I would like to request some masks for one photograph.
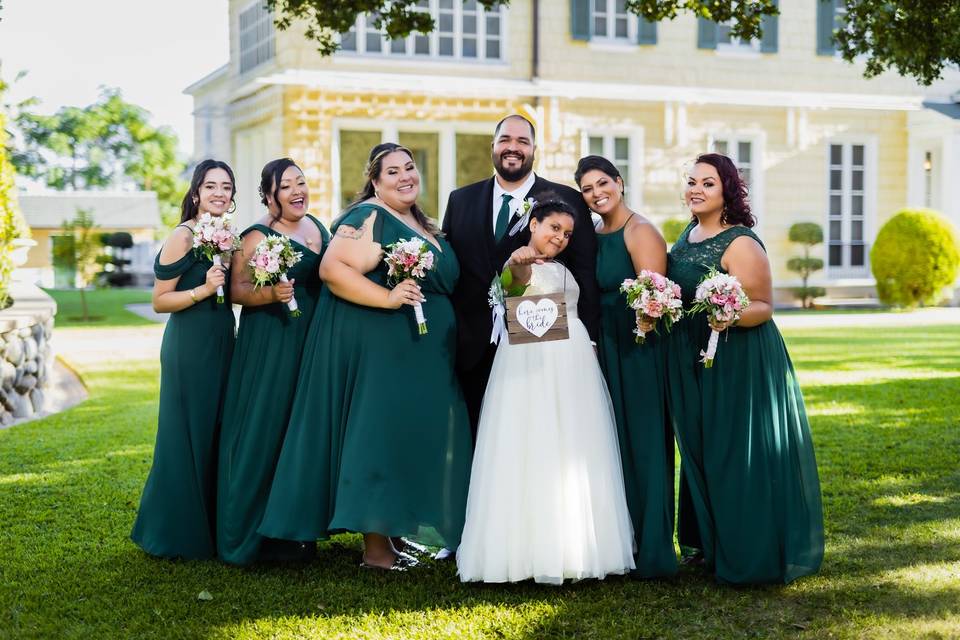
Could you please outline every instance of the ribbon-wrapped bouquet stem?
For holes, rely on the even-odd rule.
[[[223,266],[225,260],[229,262],[231,253],[240,247],[240,239],[232,223],[232,217],[229,213],[218,216],[212,216],[208,213],[203,213],[199,218],[194,230],[193,249],[199,255],[208,259],[216,266]],[[224,303],[224,291],[222,286],[217,287],[217,303]]]
[[[681,318],[683,312],[682,307],[681,290],[678,285],[659,273],[649,270],[642,270],[635,279],[624,279],[620,289],[626,295],[628,306],[635,311],[638,322],[638,326],[634,329],[637,344],[644,345],[646,333],[639,327],[639,320],[653,321],[655,333],[657,330],[657,324],[662,323],[668,332],[674,323]]]
[[[691,308],[691,313],[705,312],[709,320],[725,323],[736,322],[749,305],[750,301],[738,279],[734,276],[719,272],[713,267],[698,285],[695,296],[695,301]],[[706,368],[712,368],[718,342],[719,332],[711,327],[711,333],[706,351],[700,351],[701,361]]]
[[[385,247],[384,261],[388,267],[388,284],[392,287],[408,279],[413,279],[418,282],[424,279],[428,271],[433,268],[435,257],[425,241],[419,238],[413,238],[406,240],[400,240]],[[421,303],[417,302],[414,306],[419,335],[424,335],[428,333],[426,321]]]
[[[278,282],[289,282],[287,272],[302,259],[302,253],[295,250],[287,236],[267,235],[257,245],[253,255],[247,264],[251,267],[252,277],[255,288],[274,285]],[[292,317],[297,317],[301,316],[295,296],[286,303]]]

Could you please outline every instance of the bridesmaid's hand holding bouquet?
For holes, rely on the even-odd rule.
[[[232,223],[232,216],[226,213],[220,216],[213,217],[208,213],[203,213],[199,218],[194,228],[193,249],[198,255],[211,261],[216,267],[222,267],[224,263],[229,264],[230,254],[240,246],[240,240]],[[221,284],[217,289],[217,303],[224,303],[224,291]]]
[[[667,331],[671,329],[673,323],[680,319],[683,313],[680,286],[658,273],[650,270],[642,270],[636,279],[625,279],[619,289],[626,294],[628,306],[636,312],[637,327],[634,331],[637,344],[644,345],[646,333],[656,330],[657,321],[661,319]]]
[[[278,282],[290,283],[286,273],[302,259],[302,253],[294,250],[290,241],[286,236],[268,235],[257,244],[253,255],[248,263],[251,268],[254,287],[273,286]],[[295,297],[291,297],[286,303],[292,317],[297,317],[301,316]]]
[[[719,333],[740,319],[742,313],[751,304],[738,279],[731,275],[718,272],[716,268],[712,268],[697,287],[694,303],[691,308],[691,313],[706,312],[711,329],[707,350],[699,352],[706,369],[712,367],[717,347]]]
[[[407,280],[412,280],[419,283],[434,266],[434,254],[427,246],[426,242],[418,238],[412,238],[408,240],[400,240],[385,247],[384,261],[388,267],[388,284],[393,287]],[[413,303],[419,335],[427,334],[427,324],[420,301]]]

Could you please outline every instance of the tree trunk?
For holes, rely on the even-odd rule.
[[[85,287],[81,287],[80,292],[82,311],[82,317],[83,321],[89,321],[89,316],[87,303],[85,297]]]

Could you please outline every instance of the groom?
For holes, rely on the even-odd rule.
[[[500,121],[495,129],[492,146],[492,158],[495,174],[492,178],[457,189],[451,193],[445,211],[442,229],[460,261],[461,275],[452,297],[458,328],[456,367],[467,404],[473,435],[475,440],[481,405],[497,346],[491,343],[492,319],[486,295],[493,279],[501,270],[512,252],[530,241],[528,228],[516,229],[523,203],[528,197],[536,201],[542,192],[553,191],[574,207],[577,213],[575,228],[567,249],[557,257],[573,274],[580,288],[578,314],[590,334],[591,340],[596,341],[599,328],[599,290],[595,275],[597,242],[590,214],[579,192],[569,187],[548,181],[535,175],[532,170],[536,148],[534,126],[521,115],[510,115]]]

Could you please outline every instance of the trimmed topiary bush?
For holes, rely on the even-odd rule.
[[[0,109],[0,310],[9,303],[9,286],[13,268],[12,252],[14,248],[11,241],[21,238],[29,238],[29,230],[19,210],[14,179],[14,169],[7,152],[6,114]],[[0,98],[3,94],[7,86],[0,79]]]
[[[956,231],[950,221],[940,213],[926,209],[902,209],[884,224],[879,233],[870,254],[871,265],[881,302],[897,306],[912,307],[919,305],[935,304],[941,300],[945,289],[955,283],[960,266],[960,246]]]
[[[678,217],[674,217],[664,221],[662,225],[662,232],[665,240],[668,244],[672,244],[676,242],[685,228],[690,222],[690,218]]]
[[[790,258],[787,263],[788,270],[795,272],[799,275],[802,281],[802,286],[793,289],[793,293],[800,299],[804,308],[811,307],[814,298],[826,295],[825,288],[814,286],[809,286],[809,279],[811,274],[822,269],[824,264],[822,259],[810,257],[810,250],[815,246],[823,242],[823,231],[819,224],[808,222],[804,223],[796,223],[790,227],[788,234],[789,241],[803,245],[804,256]]]

